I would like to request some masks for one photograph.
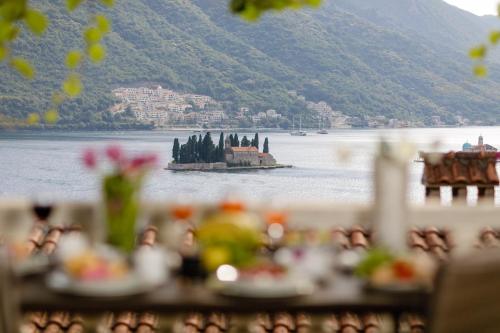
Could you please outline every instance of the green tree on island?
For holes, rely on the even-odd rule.
[[[214,145],[211,137],[211,133],[209,132],[208,131],[203,139],[203,146],[201,160],[207,163],[213,162],[212,161],[213,157]]]
[[[241,141],[241,147],[248,147],[250,146],[250,142],[247,137],[248,136],[244,136]]]
[[[224,133],[222,132],[221,131],[219,139],[219,143],[217,147],[218,157],[218,161],[222,162],[223,160],[224,162]]]
[[[234,144],[231,146],[236,147],[240,147],[240,143],[237,132],[234,136]]]
[[[202,153],[203,147],[203,139],[201,133],[198,138],[197,146],[196,149],[197,159],[200,160],[201,160]]]
[[[179,155],[180,147],[178,138],[175,138],[174,141],[173,148],[172,157],[175,163],[178,163],[179,161]]]
[[[252,138],[252,143],[251,145],[257,148],[258,151],[259,149],[259,138],[258,133],[255,133],[255,135],[253,139]]]
[[[263,149],[263,153],[269,153],[269,142],[267,137],[266,137],[264,142]]]

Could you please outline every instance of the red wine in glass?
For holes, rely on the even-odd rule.
[[[46,193],[40,193],[36,194],[33,200],[33,211],[38,220],[43,221],[47,221],[52,212],[53,208],[53,195]]]
[[[41,204],[35,203],[33,207],[33,210],[37,218],[42,221],[46,221],[50,215],[52,211],[52,206],[47,204]]]

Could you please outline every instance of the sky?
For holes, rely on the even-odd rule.
[[[487,15],[485,14],[495,15],[497,11],[496,9],[498,4],[500,0],[444,0],[447,2],[458,7],[471,12],[478,15]]]

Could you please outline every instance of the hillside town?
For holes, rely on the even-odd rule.
[[[234,111],[225,110],[223,101],[216,100],[210,96],[188,93],[183,93],[164,88],[158,85],[138,87],[123,87],[117,88],[111,91],[118,102],[108,110],[113,114],[118,114],[124,112],[131,112],[138,121],[150,124],[158,128],[184,128],[188,127],[197,128],[289,128],[294,125],[290,115],[285,115],[274,109],[254,110],[248,107],[241,107]],[[337,110],[324,101],[315,102],[307,100],[305,96],[298,94],[295,90],[288,91],[289,96],[304,104],[304,115],[309,114],[309,127],[332,128],[393,128],[416,127],[425,126],[422,122],[416,121],[395,119],[380,115],[349,116]],[[431,123],[436,127],[442,127],[448,125],[438,116],[432,116]],[[458,116],[455,123],[459,126],[469,125],[468,119]]]

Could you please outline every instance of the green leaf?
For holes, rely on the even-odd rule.
[[[58,115],[58,111],[55,109],[50,109],[52,110],[48,110],[44,115],[44,118],[45,122],[49,124],[53,124],[57,122],[59,117]]]
[[[66,56],[66,62],[65,60],[66,66],[70,69],[74,69],[80,65],[82,59],[82,55],[80,51],[76,50],[72,50],[68,52]]]
[[[35,74],[35,71],[32,65],[26,60],[25,59],[16,57],[11,60],[11,66],[15,68],[19,73],[29,79],[33,78]]]
[[[38,124],[40,121],[40,116],[36,113],[30,113],[27,118],[26,120],[29,125],[31,125]]]
[[[42,35],[45,31],[48,25],[48,20],[46,16],[42,13],[41,12],[36,10],[28,9],[25,16],[25,22],[29,29],[36,35]]]
[[[469,56],[473,59],[481,59],[485,57],[487,52],[487,49],[485,45],[480,45],[476,47],[469,50]]]
[[[486,76],[488,72],[486,66],[485,66],[481,64],[474,66],[473,72],[476,77],[484,77]]]
[[[90,60],[96,63],[100,62],[104,59],[106,55],[106,51],[104,47],[100,44],[94,44],[88,48],[88,53]]]
[[[63,94],[59,92],[54,92],[52,96],[52,103],[57,106],[63,103],[65,98]]]
[[[14,40],[17,36],[19,32],[19,28],[13,24],[9,22],[2,21],[0,15],[0,42],[5,41],[10,41]]]
[[[66,4],[69,11],[72,11],[76,9],[83,1],[84,0],[66,0]]]
[[[489,36],[489,41],[490,39],[491,44],[496,45],[500,40],[500,31],[492,31]]]
[[[100,0],[101,3],[108,7],[112,7],[114,4],[114,0]]]
[[[97,43],[101,40],[102,36],[102,34],[100,30],[98,28],[94,27],[89,27],[91,28],[86,29],[84,33],[84,36],[85,40],[89,45]]]
[[[101,33],[105,34],[109,32],[111,28],[111,25],[109,20],[104,15],[100,14],[98,15],[96,15],[94,19],[98,29],[99,29]]]
[[[82,92],[83,86],[79,75],[75,73],[71,73],[66,79],[63,83],[62,88],[65,93],[70,97],[73,98],[77,96]]]
[[[4,46],[0,45],[0,61],[2,61],[6,56],[7,52],[7,48]]]
[[[308,0],[306,1],[308,5],[313,7],[317,7],[321,5],[322,0]]]
[[[261,13],[260,12],[253,4],[247,4],[243,12],[241,12],[241,16],[245,19],[249,21],[253,21],[257,20],[260,16]]]

